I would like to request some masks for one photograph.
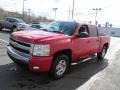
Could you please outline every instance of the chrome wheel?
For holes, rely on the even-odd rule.
[[[102,52],[102,57],[104,57],[106,53],[106,48],[104,48]]]
[[[57,63],[59,64],[56,66],[56,74],[60,76],[66,71],[66,66],[67,64],[65,60],[61,60]]]
[[[59,55],[55,56],[54,61],[51,68],[50,73],[50,74],[54,79],[58,79],[64,76],[69,69],[70,65],[71,65],[70,62],[68,55],[63,54],[61,55],[57,54]]]
[[[107,51],[107,46],[104,46],[101,52],[97,53],[97,56],[98,60],[103,60]]]

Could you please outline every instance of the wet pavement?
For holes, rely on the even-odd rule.
[[[120,72],[120,50],[120,46],[119,41],[120,43],[120,38],[112,38],[111,44],[107,54],[104,60],[99,62],[97,61],[96,57],[93,58],[88,61],[77,64],[72,66],[70,71],[62,78],[58,80],[53,80],[53,79],[49,77],[47,73],[38,73],[29,71],[26,67],[22,66],[19,66],[13,63],[12,60],[10,60],[6,53],[6,47],[7,43],[3,41],[0,40],[0,90],[75,90],[73,89],[82,90],[120,90],[120,85],[119,87],[120,80],[120,76],[119,78]],[[7,41],[9,40],[9,32],[0,32],[0,39]]]

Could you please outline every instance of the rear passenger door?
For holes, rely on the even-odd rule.
[[[10,23],[11,19],[10,18],[6,18],[5,22],[6,20],[5,25],[6,28],[10,28],[11,26],[11,21]]]
[[[94,54],[98,51],[100,43],[100,39],[98,35],[98,30],[96,26],[92,25],[88,28],[90,28],[90,44],[91,50],[91,54]]]

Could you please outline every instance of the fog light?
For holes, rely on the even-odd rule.
[[[38,70],[40,68],[38,66],[34,66],[33,69]]]

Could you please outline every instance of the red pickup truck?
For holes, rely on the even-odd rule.
[[[10,37],[10,41],[8,46],[7,48],[7,52],[9,56],[16,64],[16,62],[18,63],[19,62],[27,64],[30,70],[34,71],[43,72],[49,72],[53,77],[57,79],[62,77],[65,73],[70,67],[72,62],[76,62],[92,56],[96,54],[97,54],[97,56],[98,60],[102,60],[104,57],[106,53],[109,46],[110,41],[110,37],[108,36],[100,36],[97,27],[94,25],[82,23],[73,22],[61,21],[57,21],[49,24],[45,29],[41,30],[25,31],[13,32]]]

